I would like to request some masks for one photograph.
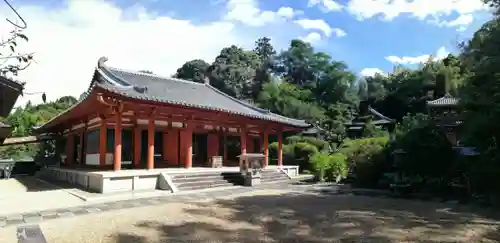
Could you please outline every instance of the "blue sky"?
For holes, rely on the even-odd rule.
[[[397,64],[415,66],[428,59],[430,54],[440,59],[450,52],[455,52],[458,41],[467,39],[486,21],[491,17],[481,0],[290,0],[147,0],[143,1],[123,0],[13,0],[12,3],[28,22],[26,33],[30,39],[29,43],[19,46],[26,52],[34,52],[36,63],[18,77],[27,83],[27,92],[48,92],[49,99],[67,95],[79,96],[87,88],[98,58],[102,56],[109,57],[108,65],[131,70],[149,69],[160,75],[171,75],[186,61],[199,58],[211,63],[222,48],[233,44],[251,49],[256,38],[269,36],[277,49],[286,48],[291,39],[300,38],[310,42],[317,50],[327,52],[336,60],[346,62],[356,74],[371,75],[375,72],[389,72]],[[39,97],[24,97],[18,102],[23,103],[30,99],[34,104],[40,102]],[[10,11],[0,8],[7,18],[15,18]],[[1,33],[9,33],[5,26],[0,23]]]
[[[291,1],[277,0],[270,1],[254,0],[232,0],[237,5],[251,4],[260,11],[277,11],[284,6],[303,13],[292,18],[286,23],[271,23],[261,26],[249,26],[242,22],[235,21],[244,32],[257,36],[271,36],[279,48],[284,48],[290,39],[316,32],[322,34],[314,29],[305,30],[292,22],[303,19],[322,20],[332,28],[339,28],[347,34],[339,38],[333,36],[327,37],[323,36],[321,42],[311,42],[317,49],[328,53],[337,60],[345,61],[354,71],[359,72],[365,68],[378,68],[384,71],[390,71],[395,64],[384,58],[390,56],[405,57],[417,57],[425,55],[437,55],[438,49],[443,48],[448,52],[456,52],[457,43],[470,37],[478,27],[490,18],[487,11],[479,8],[481,0],[443,1],[422,1],[416,0],[414,6],[398,7],[391,1],[381,1],[380,9],[377,13],[376,7],[370,7],[377,14],[360,19],[355,13],[364,13],[369,10],[363,9],[363,0],[358,1],[359,5],[351,4],[357,1],[343,0],[338,1],[326,0],[295,0]],[[224,18],[228,11],[228,5],[231,0],[182,0],[156,1],[152,0],[143,6],[159,13],[182,19],[188,19],[198,24],[213,22]],[[459,25],[449,26],[439,25],[434,22],[452,21],[462,16],[471,16],[472,20]],[[137,2],[130,0],[114,0],[119,5],[125,7],[132,7]],[[386,12],[397,13],[399,10],[399,15],[390,20],[384,19]],[[331,6],[335,3],[339,5],[342,9],[328,10],[327,6]],[[412,8],[422,16],[416,18]],[[401,63],[410,66],[415,63]]]

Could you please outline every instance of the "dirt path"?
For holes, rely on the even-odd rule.
[[[369,242],[495,242],[500,239],[496,232],[500,223],[487,217],[488,212],[475,211],[474,215],[465,208],[450,208],[450,205],[417,201],[351,196],[327,195],[299,192],[285,194],[278,190],[260,190],[247,193],[236,198],[220,199],[212,202],[206,201],[167,204],[122,210],[48,221],[39,224],[49,243],[124,243],[169,242],[329,242],[338,239],[342,239],[348,242],[356,242],[362,239]],[[0,229],[0,242],[17,242],[15,235],[16,227]]]

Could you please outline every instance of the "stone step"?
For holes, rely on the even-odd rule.
[[[240,174],[236,174],[234,175],[228,175],[224,176],[218,175],[212,175],[200,177],[197,176],[193,177],[176,177],[172,178],[172,181],[175,183],[180,183],[196,181],[203,180],[216,180],[220,179],[227,180],[236,180],[242,177],[241,176]]]
[[[187,184],[182,184],[177,186],[178,190],[180,191],[197,190],[210,188],[221,187],[226,187],[237,186],[232,183],[225,181],[227,182],[208,183]]]
[[[263,174],[265,175],[261,175],[261,178],[289,178],[288,176],[284,174],[278,175],[267,175]]]
[[[191,185],[203,183],[205,184],[209,184],[226,183],[230,183],[235,184],[235,182],[234,181],[230,181],[220,178],[218,179],[211,179],[213,180],[207,179],[201,179],[196,181],[192,181],[177,183],[174,182],[175,184],[180,185]]]
[[[274,182],[283,182],[292,181],[288,178],[282,178],[278,179],[261,179],[262,184],[263,183]]]
[[[233,173],[215,172],[209,173],[205,172],[202,172],[198,173],[191,173],[173,174],[169,174],[172,179],[192,178],[203,178],[208,177],[223,176],[228,177],[240,175],[239,173]]]

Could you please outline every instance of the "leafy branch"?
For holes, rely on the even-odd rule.
[[[6,38],[2,38],[0,42],[0,74],[4,76],[10,73],[16,77],[20,71],[24,70],[30,66],[33,61],[33,53],[21,53],[16,50],[18,46],[19,41],[23,41],[28,42],[28,38],[23,32],[27,27],[26,21],[22,17],[13,7],[8,0],[4,0],[4,1],[17,17],[20,20],[21,24],[19,24],[8,19],[5,20],[13,26],[13,30],[11,30]]]

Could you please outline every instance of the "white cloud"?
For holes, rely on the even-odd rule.
[[[440,47],[437,51],[435,55],[430,55],[428,54],[416,56],[404,56],[400,57],[396,56],[389,56],[385,57],[385,59],[395,64],[412,64],[425,63],[426,61],[433,60],[440,60],[446,58],[450,52],[445,49],[447,48],[443,47]]]
[[[300,15],[302,12],[289,7],[282,7],[276,12],[265,10],[259,8],[257,0],[229,0],[227,3],[227,7],[228,11],[225,17],[226,20],[238,21],[244,24],[251,26],[262,26],[266,24],[282,20],[290,19],[297,15]]]
[[[382,70],[378,68],[365,68],[361,70],[360,73],[361,76],[366,77],[375,76],[377,73],[381,75],[387,75],[387,73]]]
[[[296,16],[299,15],[303,14],[303,12],[298,10],[294,10],[293,8],[289,7],[280,7],[276,13],[279,16],[281,16],[288,19],[291,19]]]
[[[299,25],[303,28],[307,30],[319,30],[323,32],[325,36],[329,37],[331,35],[332,31],[332,29],[324,20],[320,19],[313,20],[311,19],[301,19],[299,20],[295,20],[294,22]]]
[[[332,30],[334,34],[338,37],[343,37],[347,35],[347,34],[344,30],[337,28],[333,28]]]
[[[339,11],[342,10],[343,6],[335,1],[331,0],[309,0],[308,3],[308,7],[313,7],[319,5],[320,9],[325,12]]]
[[[322,32],[326,37],[330,37],[333,33],[338,37],[342,37],[347,35],[347,34],[344,30],[337,28],[333,28],[327,23],[322,19],[298,19],[300,20],[295,20],[294,22],[299,25],[303,28],[307,30],[318,30]]]
[[[316,32],[311,32],[313,33],[309,33],[307,36],[303,37],[300,37],[298,38],[304,41],[308,42],[312,44],[319,42],[321,40],[321,36],[320,33]]]
[[[46,92],[49,100],[65,95],[78,96],[87,89],[99,57],[106,56],[110,59],[108,65],[133,70],[148,69],[160,75],[171,75],[185,62],[192,59],[200,58],[211,62],[221,49],[232,44],[241,44],[254,41],[240,38],[230,22],[221,21],[200,25],[194,24],[187,20],[175,19],[165,16],[157,16],[137,6],[131,9],[122,9],[112,4],[96,0],[74,0],[59,9],[49,9],[32,5],[19,5],[15,6],[29,24],[26,33],[30,40],[27,44],[20,45],[21,49],[27,52],[34,51],[37,63],[33,64],[26,70],[20,73],[19,80],[26,81],[26,92]],[[40,96],[24,96],[17,104],[24,103],[30,98],[35,104],[41,102]],[[11,29],[5,21],[0,21],[0,33],[6,33]],[[0,10],[5,16],[14,20],[14,16],[6,16],[7,11]]]
[[[474,17],[473,14],[464,14],[460,15],[456,18],[452,20],[448,20],[440,21],[440,22],[437,20],[429,21],[441,27],[456,27],[459,32],[465,31],[468,26],[474,21]]]
[[[480,0],[394,0],[382,0],[378,1],[370,0],[351,0],[347,5],[348,11],[355,15],[360,20],[371,18],[376,16],[380,16],[385,20],[390,20],[402,14],[408,14],[413,17],[423,20],[428,17],[432,17],[437,19],[441,19],[455,13],[459,15],[470,14],[478,11],[487,9],[487,6]]]

